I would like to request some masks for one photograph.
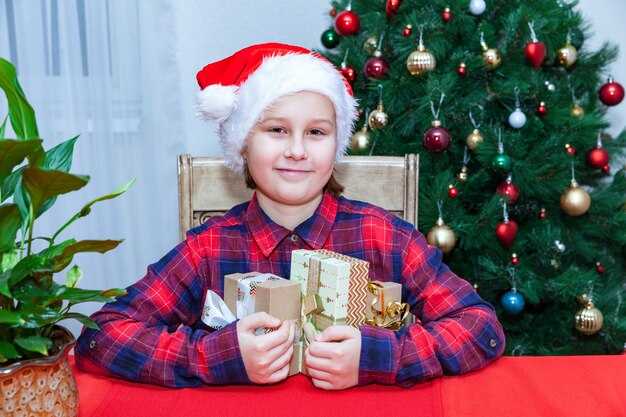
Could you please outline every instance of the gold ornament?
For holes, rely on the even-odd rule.
[[[603,323],[603,315],[601,311],[595,307],[593,301],[586,293],[581,296],[577,297],[577,301],[581,304],[582,308],[575,313],[574,320],[575,328],[580,332],[586,335],[591,335],[596,333],[601,330]]]
[[[488,68],[494,70],[492,69],[497,69],[501,64],[501,59],[499,51],[495,48],[488,48],[483,52],[483,56]]]
[[[560,203],[563,210],[568,214],[572,216],[579,216],[587,212],[591,204],[590,194],[584,189],[580,188],[576,180],[572,178],[571,183],[571,187],[566,190],[561,196]]]
[[[429,244],[436,246],[445,254],[449,253],[454,247],[456,243],[456,237],[452,229],[444,223],[442,218],[438,218],[435,226],[430,229],[427,236],[427,240]]]
[[[351,138],[351,142],[350,146],[352,151],[361,152],[369,150],[370,146],[370,135],[367,128],[367,123],[364,123],[363,127],[359,130],[354,133]]]
[[[374,35],[367,37],[363,46],[364,50],[369,54],[373,54],[376,50],[378,45],[378,42],[377,35]]]
[[[466,165],[464,165],[461,170],[461,171],[458,175],[458,179],[461,181],[466,181],[467,179],[467,173],[468,169]]]
[[[436,60],[433,54],[429,51],[425,49],[423,44],[419,43],[417,50],[412,52],[408,57],[406,61],[406,66],[409,72],[414,76],[418,76],[429,72],[435,69],[436,65]]]
[[[368,119],[368,124],[370,128],[375,129],[380,129],[386,127],[388,123],[388,114],[384,111],[384,107],[382,104],[378,104],[376,109],[370,112]]]
[[[474,129],[472,133],[471,133],[467,136],[466,143],[469,149],[472,150],[476,149],[484,140],[483,136],[480,133],[478,129]]]
[[[577,52],[573,45],[572,45],[570,40],[567,40],[566,45],[558,50],[556,58],[559,63],[563,66],[567,68],[571,67],[577,60]]]
[[[585,113],[583,108],[578,104],[573,104],[571,108],[570,109],[569,114],[573,117],[579,118],[580,119],[584,117]]]

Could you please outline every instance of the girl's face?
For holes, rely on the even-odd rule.
[[[321,199],[323,189],[332,174],[336,149],[336,130],[334,105],[324,96],[316,93],[303,91],[289,96],[282,97],[264,111],[260,122],[255,125],[247,139],[247,146],[243,154],[251,176],[256,184],[256,190],[260,203],[265,203],[293,206],[312,204],[317,205]]]

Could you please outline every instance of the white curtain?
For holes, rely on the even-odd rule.
[[[79,134],[71,172],[91,176],[91,181],[83,190],[60,197],[54,207],[42,216],[36,225],[35,235],[50,235],[87,202],[94,198],[114,190],[133,178],[138,180],[124,196],[95,205],[91,215],[73,224],[61,237],[83,239],[125,239],[121,246],[106,254],[81,254],[74,259],[83,268],[84,276],[81,286],[87,288],[124,287],[142,276],[148,264],[157,260],[155,253],[163,254],[177,243],[176,154],[184,150],[176,136],[181,109],[178,67],[173,56],[175,37],[172,27],[172,3],[168,1],[113,0],[109,1],[65,0],[2,0],[0,4],[0,56],[16,64],[20,82],[37,115],[39,131],[46,149]],[[0,115],[6,115],[6,102],[2,96]],[[86,305],[85,312],[93,311],[97,306]]]

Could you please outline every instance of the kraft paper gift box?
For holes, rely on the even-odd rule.
[[[330,326],[336,324],[347,324],[358,328],[365,320],[369,263],[365,261],[327,250],[311,250],[301,249],[292,251],[291,270],[291,280],[300,283],[303,297],[303,312],[319,332]]]
[[[407,318],[409,314],[408,305],[401,302],[402,298],[402,285],[396,282],[374,281],[370,281],[368,285],[366,316],[365,324],[396,330],[400,328],[407,322]]]
[[[224,299],[229,309],[237,312],[236,316],[240,319],[255,312],[263,311],[281,320],[291,320],[296,322],[296,337],[294,343],[294,354],[291,361],[289,375],[297,374],[301,366],[301,346],[299,334],[300,330],[301,301],[300,284],[272,274],[262,274],[258,272],[228,274],[224,278]],[[273,332],[273,329],[262,329],[261,333]]]

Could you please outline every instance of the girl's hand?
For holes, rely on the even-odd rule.
[[[253,383],[262,384],[276,383],[284,379],[288,376],[290,362],[293,352],[293,346],[295,334],[295,324],[290,321],[281,321],[263,312],[258,312],[237,321],[237,334],[241,353],[248,377]],[[255,331],[260,327],[273,328],[281,325],[277,330],[266,334],[255,335]]]
[[[330,390],[339,390],[348,388],[358,384],[361,341],[361,334],[359,330],[350,326],[339,325],[341,326],[331,326],[316,336],[305,352],[304,360],[315,387]]]

